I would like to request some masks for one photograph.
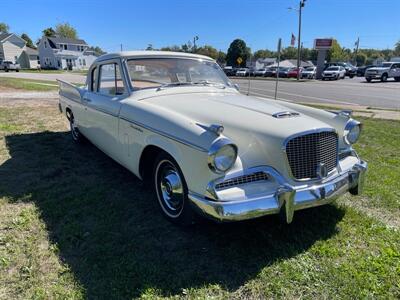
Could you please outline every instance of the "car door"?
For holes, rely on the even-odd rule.
[[[85,133],[94,144],[114,159],[119,161],[121,156],[121,144],[118,139],[119,113],[121,106],[121,100],[125,99],[129,94],[124,74],[122,71],[120,59],[116,59],[103,62],[99,64],[96,71],[98,75],[97,82],[92,89],[87,92],[84,96],[86,118],[85,119]]]
[[[400,75],[400,63],[397,63],[393,64],[391,68],[389,73],[389,77],[399,77]]]

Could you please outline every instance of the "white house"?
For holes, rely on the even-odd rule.
[[[37,68],[39,59],[37,50],[30,48],[26,46],[26,41],[17,35],[12,33],[0,33],[0,60],[11,61],[15,63],[19,63],[22,68]]]
[[[81,39],[73,39],[56,36],[50,37],[43,36],[38,43],[38,47],[41,67],[44,69],[66,69],[70,70],[75,69],[88,69],[97,57],[95,56],[93,51],[87,49],[90,48],[85,41]]]

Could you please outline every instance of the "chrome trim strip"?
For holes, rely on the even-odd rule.
[[[153,132],[182,144],[202,152],[208,153],[208,149],[206,149],[200,146],[194,144],[188,141],[171,135],[167,133],[144,124],[139,122],[130,120],[124,117],[119,116],[119,119],[121,119],[137,126],[141,127],[145,129]]]

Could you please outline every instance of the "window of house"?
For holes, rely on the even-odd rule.
[[[105,64],[100,66],[100,73],[99,78],[100,76],[98,91],[103,94],[112,96],[116,95],[120,95],[124,94],[125,90],[123,81],[120,70],[119,65],[115,63],[110,64]]]

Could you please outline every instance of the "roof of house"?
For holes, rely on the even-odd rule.
[[[288,59],[286,60],[280,61],[280,66],[285,67],[297,67],[297,60],[295,59]],[[312,62],[308,61],[309,62],[304,61],[300,61],[300,66],[303,67],[309,66],[313,66]],[[276,63],[272,66],[277,66],[277,61]]]
[[[11,33],[1,32],[0,35],[0,41],[2,41],[12,35]]]
[[[80,39],[64,38],[66,37],[53,36],[55,37],[48,37],[49,40],[54,44],[70,44],[83,45],[87,45],[87,44],[84,40]]]
[[[38,55],[38,51],[39,50],[35,49],[29,47],[25,47],[27,48],[25,50],[28,55]]]
[[[264,63],[272,63],[276,62],[277,59],[275,58],[258,58],[257,61]]]

